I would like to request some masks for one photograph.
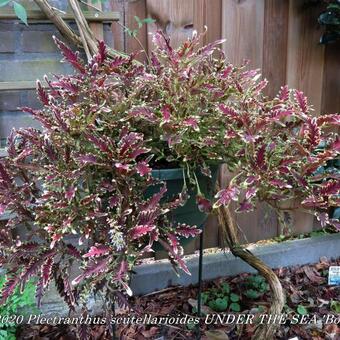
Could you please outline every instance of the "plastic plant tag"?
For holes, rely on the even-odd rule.
[[[330,266],[329,269],[328,281],[328,285],[340,285],[340,266]]]

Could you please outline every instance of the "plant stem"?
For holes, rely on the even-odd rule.
[[[147,52],[145,48],[137,36],[133,35],[132,37],[135,39],[141,48],[145,55],[149,65],[151,64],[151,61]],[[129,30],[129,28],[118,21],[116,23],[126,31],[127,30]]]
[[[278,278],[271,268],[270,268],[257,257],[249,251],[241,246],[238,239],[236,224],[234,219],[230,211],[229,207],[218,207],[218,216],[221,227],[222,225],[225,240],[231,251],[235,256],[239,257],[257,270],[268,281],[272,294],[272,302],[269,313],[273,315],[280,315],[285,302],[285,295],[281,284]],[[275,333],[279,325],[274,323],[269,324],[263,324],[259,325],[254,334],[253,339],[259,340],[268,339],[273,339]]]

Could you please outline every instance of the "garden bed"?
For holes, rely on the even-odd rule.
[[[340,335],[339,311],[340,313],[340,286],[327,286],[328,269],[330,265],[340,265],[340,258],[332,261],[323,256],[319,262],[313,265],[308,265],[280,268],[275,271],[284,287],[287,299],[283,312],[288,320],[282,323],[276,335],[276,339],[288,339],[296,337],[300,339],[337,339]],[[226,278],[220,278],[205,282],[203,298],[206,304],[203,309],[206,314],[211,315],[216,314],[216,310],[230,314],[238,307],[242,314],[249,314],[257,316],[265,315],[271,305],[271,298],[265,283],[257,276],[247,273],[243,273],[237,276]],[[187,287],[172,287],[160,292],[138,297],[130,298],[131,306],[137,306],[129,315],[171,316],[175,317],[186,315],[195,316],[195,307],[197,296],[197,289],[194,285]],[[195,333],[193,324],[186,325],[174,324],[170,326],[148,325],[133,325],[119,326],[117,330],[121,338],[125,340],[134,339],[195,339]],[[217,324],[201,324],[202,339],[249,339],[252,335],[256,326],[255,323],[237,323],[223,324],[217,321]],[[74,329],[68,326],[35,325],[21,329],[18,339],[76,339]],[[104,331],[104,326],[90,326],[92,339],[111,339]],[[227,306],[215,304],[218,298],[228,300]],[[120,309],[121,315],[128,315],[128,310]],[[333,321],[337,319],[337,323]]]
[[[325,256],[331,258],[336,258],[340,257],[340,233],[322,236],[291,240],[278,243],[254,244],[248,245],[248,249],[268,264],[271,268],[278,268],[284,266],[302,265],[317,262],[321,256]],[[145,263],[135,268],[135,274],[132,279],[131,285],[134,295],[142,295],[152,293],[158,290],[162,290],[172,286],[187,286],[191,284],[196,284],[198,279],[198,255],[191,255],[186,257],[186,261],[192,275],[191,276],[183,273],[179,276],[176,275],[169,261],[165,260],[145,260]],[[243,272],[255,273],[254,269],[240,259],[233,256],[229,251],[225,251],[218,249],[209,249],[205,251],[203,263],[203,280],[212,280],[222,276],[228,276],[237,275]],[[63,315],[67,314],[67,306],[59,296],[54,286],[50,286],[48,294],[43,298],[43,304],[41,308],[43,314],[50,315]],[[88,305],[94,314],[100,310],[101,302],[97,303],[91,298]],[[75,272],[73,276],[78,275]]]

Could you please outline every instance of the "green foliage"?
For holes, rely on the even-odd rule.
[[[240,299],[239,295],[232,292],[228,283],[223,283],[217,288],[212,288],[202,293],[202,303],[209,306],[213,310],[217,312],[224,312],[229,308],[231,311],[238,312],[242,309],[239,303]]]
[[[234,302],[230,304],[230,309],[234,312],[240,312],[241,310],[241,308],[239,304],[235,302]]]
[[[28,25],[27,18],[27,12],[24,6],[15,1],[9,0],[0,0],[0,7],[3,7],[7,5],[12,4],[13,5],[13,9],[17,17],[26,25]]]
[[[230,296],[230,300],[233,302],[238,302],[240,299],[239,295],[235,294],[236,293],[231,293]]]
[[[225,311],[228,307],[228,297],[224,297],[224,298],[219,297],[210,301],[209,300],[208,306],[212,309],[218,312],[220,312]]]
[[[332,300],[334,301],[331,301],[330,307],[332,311],[336,313],[340,313],[340,301]]]
[[[13,2],[13,5],[14,11],[17,16],[21,21],[27,25],[28,25],[27,18],[27,13],[25,8],[20,4],[16,2]]]
[[[193,322],[188,322],[186,325],[187,329],[190,330],[194,330],[196,328],[196,324]]]
[[[150,24],[155,22],[155,20],[151,18],[140,19],[138,16],[134,16],[134,18],[138,26],[138,29],[131,29],[127,27],[126,26],[125,31],[130,37],[134,37],[134,39],[137,35],[140,28],[141,29],[142,28],[144,24]]]
[[[269,287],[265,280],[262,276],[258,275],[253,275],[248,277],[246,281],[245,286],[247,288],[244,293],[245,296],[251,299],[256,299],[262,296],[269,288]]]
[[[26,287],[22,293],[20,293],[19,288],[16,288],[15,293],[9,298],[5,304],[0,305],[0,319],[2,322],[2,317],[9,316],[14,316],[20,314],[25,316],[28,310],[37,311],[36,306],[34,299],[35,293],[35,285],[33,282],[29,282]],[[15,334],[17,325],[13,322],[5,323],[0,322],[0,340],[15,340],[16,338]],[[0,279],[0,291],[5,283],[5,278],[3,275]]]
[[[228,283],[223,283],[221,287],[223,292],[229,294],[230,292],[230,287]]]
[[[0,7],[6,6],[11,0],[0,0]]]
[[[307,315],[308,313],[307,309],[306,307],[302,305],[298,305],[297,308],[297,313],[301,315]]]
[[[251,299],[255,299],[259,298],[262,294],[256,290],[253,289],[249,289],[245,291],[244,295],[247,297]]]
[[[340,2],[335,0],[330,2],[323,1],[328,4],[325,11],[319,15],[318,21],[321,25],[325,27],[325,31],[322,35],[320,39],[320,43],[323,44],[333,43],[340,39]]]

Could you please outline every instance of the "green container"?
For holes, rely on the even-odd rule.
[[[207,216],[208,215],[198,209],[196,202],[196,188],[192,188],[187,178],[187,183],[189,188],[188,193],[190,196],[185,205],[174,210],[170,217],[175,224],[180,223],[184,223],[190,225],[195,225],[202,229]],[[164,200],[170,200],[176,197],[182,191],[184,183],[183,170],[182,168],[177,168],[173,169],[161,169],[152,171],[152,177],[166,182],[167,191],[164,196]],[[199,171],[196,172],[196,176],[198,180],[201,192],[208,199],[213,199],[215,184],[217,178],[218,166],[212,166],[211,169],[212,178],[205,176]],[[151,189],[147,191],[146,196],[149,197],[156,193],[160,190],[161,185],[157,185]],[[181,238],[181,244],[184,245],[191,241],[193,238]],[[163,248],[158,243],[154,245],[154,250],[159,250]]]

